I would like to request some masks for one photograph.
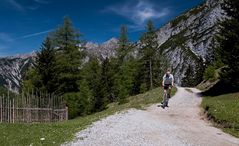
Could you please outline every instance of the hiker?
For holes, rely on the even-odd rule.
[[[171,99],[171,90],[174,85],[174,78],[172,74],[171,73],[171,69],[168,68],[164,76],[163,77],[162,85],[164,89],[164,95],[162,103],[162,106],[163,108],[168,107],[168,102],[170,97]]]

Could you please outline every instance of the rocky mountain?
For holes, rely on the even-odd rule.
[[[221,0],[206,0],[204,3],[196,7],[177,17],[173,20],[162,27],[157,31],[158,39],[160,46],[158,53],[162,57],[165,67],[171,67],[175,75],[176,82],[180,85],[185,86],[194,85],[198,84],[201,80],[204,67],[204,63],[210,59],[210,55],[213,53],[211,47],[214,42],[213,38],[218,30],[219,23],[218,22],[224,18],[223,12],[220,5]]]
[[[87,42],[84,47],[86,48],[86,51],[88,55],[94,55],[98,57],[103,57],[103,58],[115,56],[116,50],[116,49],[118,46],[118,39],[114,38],[112,38],[107,41],[101,44],[91,42]]]
[[[0,59],[0,86],[4,86],[10,90],[14,92],[18,92],[21,85],[22,79],[28,68],[33,64],[34,60],[34,54],[28,54],[24,55],[18,55],[9,57],[1,58]]]

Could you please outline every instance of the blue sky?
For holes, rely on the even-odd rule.
[[[69,16],[72,20],[74,25],[83,35],[83,39],[89,41],[101,43],[113,37],[118,37],[120,25],[128,25],[129,37],[131,41],[137,40],[144,30],[145,24],[148,19],[152,19],[156,27],[158,28],[180,14],[189,9],[203,2],[203,0],[0,0],[0,56],[6,56],[27,53],[38,50],[42,42],[49,32],[53,30],[62,22],[64,16]]]

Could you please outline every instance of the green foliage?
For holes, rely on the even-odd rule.
[[[187,70],[186,71],[185,76],[182,80],[182,86],[185,87],[183,86],[193,87],[199,84],[202,80],[204,71],[203,62],[204,61],[200,60],[196,63],[196,66],[194,67],[190,65],[189,65]],[[196,72],[197,74],[194,73]]]
[[[80,48],[78,47],[81,42],[79,39],[80,34],[78,32],[72,25],[72,23],[68,17],[64,17],[64,22],[54,33],[52,37],[54,43],[57,48],[56,59],[57,80],[58,84],[57,92],[59,93],[78,92],[79,90],[77,82],[78,83],[80,79],[80,68],[82,63],[83,53],[79,50]]]
[[[90,58],[89,62],[85,64],[83,70],[82,68],[81,76],[85,81],[86,79],[89,88],[92,92],[92,99],[90,105],[91,103],[91,112],[95,112],[103,110],[105,108],[107,101],[107,88],[109,88],[108,82],[108,76],[105,76],[107,73],[105,68],[103,74],[102,69],[99,60],[95,57],[91,57],[93,58]],[[101,75],[104,74],[103,76]]]
[[[208,66],[205,70],[204,75],[204,77],[203,75],[204,80],[209,80],[214,81],[216,78],[215,74],[216,72],[216,67],[213,65]]]
[[[234,0],[226,0],[224,1],[226,2],[222,3],[222,7],[228,16],[229,16],[227,20],[226,20],[221,23],[220,32],[217,38],[217,40],[219,43],[219,45],[217,49],[218,56],[218,60],[219,60],[227,67],[222,70],[222,71],[220,75],[222,80],[227,84],[236,87],[238,87],[239,83],[239,75],[238,77],[239,71],[239,21],[239,6],[238,1]]]
[[[140,87],[140,93],[143,93],[147,91],[147,87],[146,83],[142,83]]]
[[[56,90],[55,83],[56,72],[55,69],[56,64],[55,51],[53,47],[52,43],[49,37],[47,37],[45,41],[44,41],[40,51],[38,52],[37,53],[36,61],[35,66],[35,71],[37,75],[40,79],[39,80],[39,85],[37,86],[41,86],[38,89],[39,91],[46,92],[51,94],[52,93]],[[38,85],[34,84],[35,87],[38,87],[36,86]]]
[[[7,96],[9,94],[10,97],[15,97],[16,95],[16,94],[10,91],[6,88],[2,86],[0,86],[0,96],[4,96],[2,95]]]
[[[24,82],[23,80],[22,92],[27,93],[30,91],[34,91],[40,89],[42,84],[41,81],[40,75],[37,73],[36,69],[32,68],[30,68],[27,72],[25,78]]]
[[[130,44],[127,35],[127,30],[126,26],[122,26],[121,29],[121,31],[119,39],[119,47],[117,50],[117,54],[116,58],[112,60],[112,70],[114,73],[113,77],[113,81],[114,89],[113,87],[114,93],[114,95],[118,97],[117,98],[120,104],[127,102],[126,98],[129,96],[134,94],[135,77],[137,70],[137,63],[136,59],[132,56],[131,52],[130,52],[132,48],[132,44]]]
[[[90,93],[88,92],[87,85],[86,87],[82,87],[82,92],[68,93],[67,93],[63,95],[65,100],[66,100],[68,108],[69,119],[70,118],[75,118],[77,116],[81,116],[87,114],[87,113],[89,109],[89,101],[88,97]],[[84,85],[83,83],[82,85]]]
[[[160,55],[162,54],[157,54],[158,52],[159,47],[157,39],[156,29],[155,29],[152,21],[150,20],[149,20],[146,27],[147,29],[147,31],[141,36],[140,41],[141,48],[139,54],[140,52],[139,68],[137,77],[140,79],[139,87],[141,88],[141,84],[146,84],[146,90],[153,89],[154,87],[154,82],[160,82],[155,80],[159,79],[159,75],[158,71],[160,68],[160,62],[161,60]]]
[[[117,57],[119,61],[119,64],[121,64],[124,60],[129,50],[129,42],[127,34],[127,27],[125,26],[121,26],[120,31],[119,43],[117,44],[119,44],[119,48],[117,48]]]
[[[119,101],[120,105],[122,103],[128,102],[124,99],[130,95],[132,95],[134,91],[133,90],[135,82],[135,77],[137,73],[137,61],[134,60],[136,59],[132,59],[125,62],[124,62],[120,68],[119,73],[118,71],[118,76],[117,80],[116,80],[119,93]]]

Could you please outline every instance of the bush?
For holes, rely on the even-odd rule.
[[[67,103],[68,109],[69,118],[71,119],[76,117],[79,116],[87,114],[89,110],[89,103],[87,98],[83,96],[82,95],[80,92],[77,92],[73,93],[68,93],[64,95],[64,99],[65,99]]]
[[[216,74],[215,76],[216,71],[216,67],[212,65],[211,65],[207,67],[204,73],[204,80],[210,80],[211,81],[216,80]]]

